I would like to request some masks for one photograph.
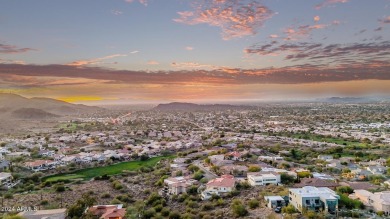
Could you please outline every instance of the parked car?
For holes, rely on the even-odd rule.
[[[282,209],[282,207],[277,207],[274,209],[275,213],[281,213]]]

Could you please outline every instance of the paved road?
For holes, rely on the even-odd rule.
[[[193,160],[193,164],[197,166],[203,171],[206,173],[204,174],[206,178],[210,180],[219,177],[216,174],[210,171],[205,167],[203,166],[203,162],[199,160],[195,160],[194,162]]]

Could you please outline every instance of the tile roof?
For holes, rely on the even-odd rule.
[[[219,178],[217,178],[212,180],[207,183],[207,186],[220,187],[234,187],[235,183],[235,181],[234,176],[230,175],[223,175]]]

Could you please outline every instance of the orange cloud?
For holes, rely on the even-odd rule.
[[[321,3],[316,5],[315,8],[316,9],[318,10],[324,7],[325,7],[339,3],[346,3],[350,0],[325,0]]]
[[[112,59],[118,57],[123,57],[128,56],[125,54],[115,54],[107,56],[104,57],[91,59],[85,60],[80,60],[72,62],[66,65],[73,66],[80,66],[78,67],[89,65],[93,65],[102,63],[103,60]]]
[[[212,26],[220,27],[222,31],[222,39],[227,40],[234,38],[238,38],[246,36],[255,35],[259,29],[263,26],[264,22],[273,16],[274,13],[269,9],[263,5],[257,0],[229,1],[221,0],[198,0],[193,3],[194,7],[194,11],[186,11],[178,12],[179,18],[174,19],[175,22],[191,25],[202,24],[208,24]]]

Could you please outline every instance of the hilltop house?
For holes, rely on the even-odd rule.
[[[290,202],[297,210],[301,212],[305,209],[319,211],[317,210],[322,210],[326,212],[333,213],[337,212],[338,208],[338,201],[340,197],[332,190],[326,187],[322,188],[318,188],[310,186],[306,186],[302,188],[293,188],[289,189],[289,196]]]
[[[176,195],[184,193],[186,193],[188,188],[192,185],[196,184],[197,182],[197,180],[192,179],[189,177],[172,177],[164,180],[164,184],[167,185],[166,192],[169,194]]]
[[[267,172],[261,171],[263,172],[253,172],[247,173],[247,176],[249,184],[253,186],[257,186],[262,185],[260,186],[272,184],[278,185],[281,181],[281,179],[280,174],[279,174],[275,172]]]
[[[247,153],[240,152],[236,151],[232,151],[234,152],[230,152],[225,155],[225,159],[237,161],[244,161],[246,159],[245,156]]]
[[[34,171],[39,171],[48,169],[53,168],[57,165],[57,162],[50,160],[36,160],[34,161],[25,163],[25,167],[26,167]]]
[[[206,190],[204,190],[201,194],[201,196],[202,200],[206,200],[211,198],[213,194],[218,195],[222,195],[230,192],[234,189],[235,185],[235,180],[234,176],[230,175],[223,175],[219,178],[217,178],[209,181],[206,185]]]
[[[126,210],[121,203],[117,205],[101,205],[93,206],[87,209],[87,212],[91,213],[93,215],[97,218],[102,219],[125,219]]]
[[[229,174],[235,176],[244,176],[246,175],[248,171],[248,167],[242,165],[238,165],[230,164],[229,165],[225,165],[220,167],[220,172],[221,170],[222,174]]]

